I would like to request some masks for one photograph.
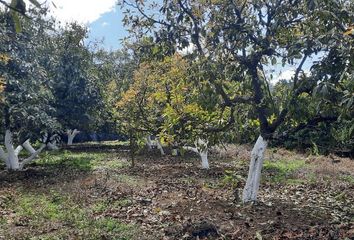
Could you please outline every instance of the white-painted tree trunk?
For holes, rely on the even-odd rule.
[[[30,139],[27,139],[22,145],[29,153],[34,154],[36,151],[32,146],[30,143]]]
[[[164,149],[163,148],[161,144],[161,142],[159,138],[157,138],[156,141],[157,148],[160,150],[161,155],[165,155]]]
[[[196,153],[200,156],[202,164],[202,168],[205,169],[209,169],[208,154],[208,142],[203,140],[199,138],[195,143],[195,147],[191,147],[187,146],[183,147],[184,149],[192,151]]]
[[[148,148],[148,150],[152,150],[152,142],[151,137],[149,134],[146,138],[146,144]]]
[[[20,146],[15,149],[13,145],[12,136],[12,134],[10,130],[6,130],[5,135],[5,140],[4,142],[5,148],[7,152],[5,152],[1,147],[0,151],[0,155],[3,161],[5,162],[7,169],[11,169],[18,170],[20,167],[18,155],[22,149],[22,147]]]
[[[204,151],[203,151],[199,153],[202,161],[202,168],[205,169],[209,169],[208,155],[208,151],[206,150]]]
[[[34,152],[31,156],[27,158],[22,161],[21,162],[19,168],[20,170],[23,169],[24,166],[34,160],[42,151],[46,146],[46,144],[42,144],[40,148]]]
[[[43,145],[36,151],[33,148],[30,144],[28,140],[24,143],[25,147],[28,151],[32,151],[31,156],[27,158],[20,162],[18,155],[23,148],[22,146],[18,146],[15,150],[13,143],[12,134],[10,130],[6,130],[4,144],[5,142],[6,153],[0,146],[0,158],[5,162],[7,169],[14,170],[21,170],[24,166],[26,164],[30,162],[37,157],[40,152],[45,148],[45,144],[41,144]],[[32,148],[34,151],[33,153]]]
[[[252,150],[251,155],[251,161],[250,163],[248,176],[246,184],[243,190],[243,194],[242,201],[245,203],[250,202],[254,202],[257,200],[257,196],[259,188],[261,176],[261,171],[263,166],[265,151],[267,147],[267,141],[261,136],[259,136]]]
[[[6,130],[5,137],[5,145],[7,152],[7,160],[9,167],[9,169],[16,170],[18,170],[20,167],[18,155],[20,151],[21,148],[18,148],[15,150],[13,145],[12,134],[10,130]]]
[[[57,145],[57,139],[55,139],[59,136],[56,134],[55,134],[50,137],[50,141],[47,144],[47,148],[50,150],[59,150],[59,147]],[[47,141],[42,141],[45,142]]]
[[[23,150],[23,148],[20,144],[15,150],[15,155],[17,155],[18,157],[19,153]]]
[[[75,137],[78,133],[79,133],[81,132],[76,129],[72,130],[67,130],[67,132],[66,132],[68,136],[67,146],[68,145],[72,145],[73,143],[73,141]]]
[[[59,146],[58,148],[57,143],[55,140],[52,142],[47,143],[47,146],[49,150],[59,150]]]

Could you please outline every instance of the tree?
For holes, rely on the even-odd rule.
[[[133,81],[127,90],[123,93],[116,106],[119,120],[123,131],[130,135],[137,135],[142,134],[149,139],[150,135],[158,135],[161,131],[162,123],[163,125],[162,113],[165,102],[159,100],[156,94],[159,92],[164,91],[163,87],[157,79],[157,73],[153,71],[155,70],[154,65],[147,63],[142,63],[134,73]],[[165,154],[162,148],[160,148],[161,154]],[[159,74],[160,74],[164,71],[162,70]]]
[[[118,132],[121,128],[119,120],[117,118],[117,112],[116,103],[125,91],[128,89],[133,77],[133,72],[136,68],[137,64],[135,59],[133,58],[128,49],[124,49],[110,52],[100,49],[94,53],[94,57],[95,71],[97,75],[97,84],[99,91],[99,95],[101,98],[98,109],[97,114],[96,128],[104,132]]]
[[[149,4],[153,1],[133,1],[123,0],[122,4],[129,9],[124,21],[135,33],[136,38],[141,38],[148,29],[158,45],[173,52],[187,47],[194,50],[189,57],[207,62],[223,63],[225,67],[232,68],[235,74],[229,78],[216,81],[211,71],[208,81],[212,84],[223,99],[224,105],[233,106],[241,103],[250,105],[257,114],[260,134],[252,151],[249,173],[243,195],[243,202],[256,201],[265,151],[269,142],[279,134],[280,126],[287,124],[292,117],[292,107],[296,105],[302,94],[311,94],[318,85],[325,84],[330,80],[326,78],[319,79],[314,75],[305,74],[304,69],[306,65],[314,65],[310,59],[313,55],[320,57],[322,61],[326,61],[326,56],[341,49],[341,53],[347,56],[351,54],[348,50],[353,41],[353,36],[343,34],[352,23],[353,15],[353,2],[345,0],[341,1],[327,0],[321,2],[312,0],[302,1],[291,0],[283,1],[277,0],[267,1],[263,0],[239,1],[220,0],[212,1],[193,1],[187,0],[163,1],[162,7],[157,8],[158,4]],[[282,67],[286,69],[292,67],[296,69],[291,80],[292,86],[281,104],[275,105],[269,86],[271,71]],[[316,111],[312,119],[307,119],[307,123],[314,121],[317,123],[337,120],[330,112]],[[240,92],[229,94],[225,89],[229,81],[239,82],[243,87]],[[339,76],[351,70],[347,67],[335,70],[335,76]],[[344,61],[345,66],[353,65]],[[276,64],[281,61],[281,66]]]
[[[118,108],[121,113],[122,119],[128,126],[136,131],[142,132],[146,135],[158,135],[158,143],[160,138],[170,144],[184,146],[185,150],[190,150],[201,156],[203,168],[209,168],[207,155],[209,147],[217,143],[220,138],[218,135],[227,125],[228,120],[233,118],[233,110],[229,108],[223,108],[218,105],[220,101],[218,97],[213,91],[207,81],[203,80],[200,74],[192,75],[194,65],[192,68],[188,61],[183,59],[178,53],[173,56],[167,57],[162,61],[151,61],[147,63],[142,63],[134,75],[134,81],[127,92],[125,92],[118,104]],[[186,146],[192,144],[196,145],[194,147]],[[158,145],[161,151],[161,144]],[[194,78],[198,78],[197,82]]]
[[[14,170],[22,169],[24,165],[33,160],[44,148],[50,140],[53,133],[57,131],[59,125],[54,116],[55,111],[51,105],[52,94],[50,87],[51,81],[47,79],[47,73],[44,67],[40,64],[41,60],[46,57],[42,54],[42,41],[46,39],[50,34],[49,30],[52,22],[43,20],[43,16],[39,13],[35,11],[31,12],[33,18],[37,18],[35,22],[21,22],[22,31],[17,33],[9,11],[0,12],[0,29],[2,33],[7,33],[0,36],[0,54],[2,57],[0,63],[0,76],[4,83],[4,87],[2,93],[3,100],[1,105],[2,115],[1,128],[5,133],[5,138],[4,143],[6,152],[0,147],[0,157],[6,164],[7,168]],[[28,139],[42,139],[43,144],[36,152],[30,144]],[[20,162],[18,154],[25,147],[32,155]],[[20,143],[17,148],[13,147],[15,142]]]
[[[51,74],[55,83],[53,90],[55,101],[56,116],[66,131],[68,138],[67,144],[71,145],[76,135],[81,131],[77,130],[88,130],[95,123],[95,111],[97,105],[101,100],[98,89],[97,82],[97,74],[93,60],[93,55],[83,43],[87,33],[87,29],[77,24],[70,24],[62,31],[61,36],[56,39],[55,45],[56,49],[55,53],[57,57],[56,63],[53,67]]]

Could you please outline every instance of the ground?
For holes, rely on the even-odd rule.
[[[240,200],[248,169],[250,146],[228,146],[224,149],[213,149],[210,158],[211,170],[202,170],[197,156],[187,154],[183,157],[159,156],[158,151],[149,152],[143,151],[135,158],[136,166],[131,169],[129,152],[126,146],[114,143],[77,145],[60,151],[43,153],[40,158],[23,171],[17,172],[0,171],[0,239],[205,239],[354,239],[354,160],[346,158],[317,156],[296,153],[280,149],[269,149],[266,157],[258,203],[243,205]]]

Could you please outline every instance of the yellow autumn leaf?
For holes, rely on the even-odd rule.
[[[7,55],[3,53],[1,54],[0,55],[0,62],[7,64],[9,60],[10,62],[11,58]]]
[[[349,36],[350,35],[354,35],[354,27],[350,27],[352,28],[348,28],[343,34]]]

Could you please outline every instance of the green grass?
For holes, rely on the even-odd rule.
[[[338,178],[341,180],[347,182],[352,185],[354,185],[354,177],[350,175],[342,175]]]
[[[107,141],[95,142],[95,141],[80,143],[75,143],[75,145],[80,146],[80,145],[91,146],[89,145],[96,146],[102,145],[105,146],[129,146],[129,141],[120,141],[116,140],[114,141]]]
[[[124,167],[128,165],[128,163],[122,161],[113,156],[112,153],[90,152],[89,153],[85,152],[56,151],[58,152],[46,152],[41,155],[39,160],[36,161],[37,164],[45,167],[49,166],[55,168],[59,166],[78,170],[83,171],[88,171],[97,169],[102,168],[116,169]]]
[[[266,160],[264,163],[264,170],[267,175],[266,175],[271,182],[281,182],[291,184],[298,184],[303,183],[307,180],[303,179],[298,179],[295,177],[295,173],[306,165],[304,160],[282,160],[272,161]]]
[[[122,198],[122,199],[111,201],[105,200],[99,201],[92,206],[92,209],[94,213],[102,213],[108,210],[113,209],[117,209],[117,208],[129,206],[133,204],[133,201],[129,198]]]
[[[104,236],[109,239],[131,239],[136,233],[136,226],[125,224],[116,219],[102,215],[94,216],[99,211],[103,211],[110,207],[124,206],[132,202],[128,199],[123,199],[115,202],[111,205],[107,202],[103,202],[87,206],[76,203],[69,197],[65,197],[54,191],[47,194],[41,194],[27,193],[22,188],[21,191],[3,206],[7,210],[13,210],[12,221],[8,221],[3,218],[0,222],[0,228],[10,230],[14,226],[25,226],[31,230],[30,236],[26,236],[26,239],[64,239],[68,231],[74,235],[81,236],[77,239],[100,239]],[[43,228],[51,228],[51,225],[59,226],[54,233],[46,234],[41,234]],[[66,229],[66,232],[60,230]]]

